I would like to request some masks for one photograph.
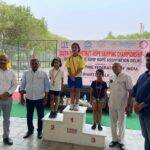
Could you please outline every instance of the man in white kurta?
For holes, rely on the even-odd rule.
[[[113,146],[119,145],[120,149],[123,150],[125,149],[124,142],[125,123],[124,121],[125,119],[125,111],[126,113],[130,110],[131,106],[131,90],[133,86],[132,83],[131,77],[124,73],[122,73],[122,68],[121,64],[117,63],[114,63],[112,67],[112,69],[115,75],[113,79],[110,83],[110,89],[109,108],[109,112],[111,124],[112,142],[108,145],[111,147],[115,147]]]

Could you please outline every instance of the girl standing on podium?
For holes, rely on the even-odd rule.
[[[58,107],[59,103],[59,99],[60,93],[63,87],[63,81],[64,75],[62,71],[61,72],[60,67],[62,66],[61,59],[59,57],[55,57],[57,58],[54,58],[51,64],[51,67],[54,67],[49,71],[50,85],[50,102],[51,112],[49,116],[51,118],[56,118],[57,114]]]
[[[96,72],[96,77],[97,79],[91,83],[90,100],[91,106],[92,104],[93,113],[93,117],[94,123],[91,128],[94,130],[95,128],[96,130],[96,125],[98,125],[98,130],[102,131],[101,120],[102,110],[103,106],[105,103],[105,102],[107,95],[107,85],[105,81],[103,81],[104,71],[102,69],[98,69]]]
[[[72,55],[67,58],[66,65],[68,72],[68,86],[70,89],[70,95],[71,101],[70,110],[78,111],[79,107],[79,102],[80,94],[80,90],[82,87],[82,71],[85,66],[84,58],[79,54],[80,50],[80,47],[78,43],[73,43],[71,46],[72,51]]]

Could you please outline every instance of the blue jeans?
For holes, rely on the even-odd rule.
[[[140,124],[141,126],[142,134],[145,140],[145,150],[150,150],[150,118],[148,117],[144,117],[146,116],[139,115]]]
[[[38,117],[38,130],[37,128],[38,133],[41,133],[42,131],[43,124],[42,119],[44,116],[44,112],[43,99],[37,100],[31,100],[27,99],[26,101],[27,115],[27,122],[28,130],[29,132],[33,132],[34,128],[33,123],[33,118],[34,108],[36,108]]]

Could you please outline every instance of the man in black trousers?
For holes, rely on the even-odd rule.
[[[33,59],[31,59],[30,63],[31,69],[29,70],[24,72],[23,76],[21,81],[20,92],[22,95],[26,92],[26,99],[27,117],[27,122],[28,130],[24,137],[22,138],[27,138],[31,136],[33,133],[34,129],[33,122],[33,118],[34,108],[38,109],[37,110],[38,120],[38,130],[37,128],[38,134],[38,138],[41,139],[42,137],[42,128],[43,126],[42,119],[44,116],[44,102],[47,97],[49,90],[49,80],[47,74],[43,71],[39,70],[39,60],[35,58]],[[24,96],[21,96],[23,99],[21,100],[24,104],[24,100],[25,101],[23,97]]]

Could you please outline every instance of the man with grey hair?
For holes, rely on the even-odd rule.
[[[1,54],[0,57],[0,114],[2,109],[3,113],[3,132],[4,130],[3,136],[3,140],[4,144],[8,145],[12,145],[13,143],[13,142],[9,137],[9,132],[10,120],[10,116],[12,104],[12,101],[11,96],[15,90],[17,86],[16,78],[14,73],[10,70],[8,70],[7,65],[9,61],[8,58],[8,56],[4,54]]]
[[[133,86],[132,83],[131,77],[124,73],[122,73],[122,67],[120,63],[114,63],[112,67],[112,69],[115,75],[113,81],[112,79],[110,85],[110,89],[109,108],[109,112],[111,124],[112,141],[109,145],[109,147],[113,147],[117,145],[119,145],[119,147],[121,150],[125,150],[124,141],[125,123],[124,124],[125,116],[125,112],[128,113],[131,108],[131,91]],[[118,134],[117,132],[118,130]]]

